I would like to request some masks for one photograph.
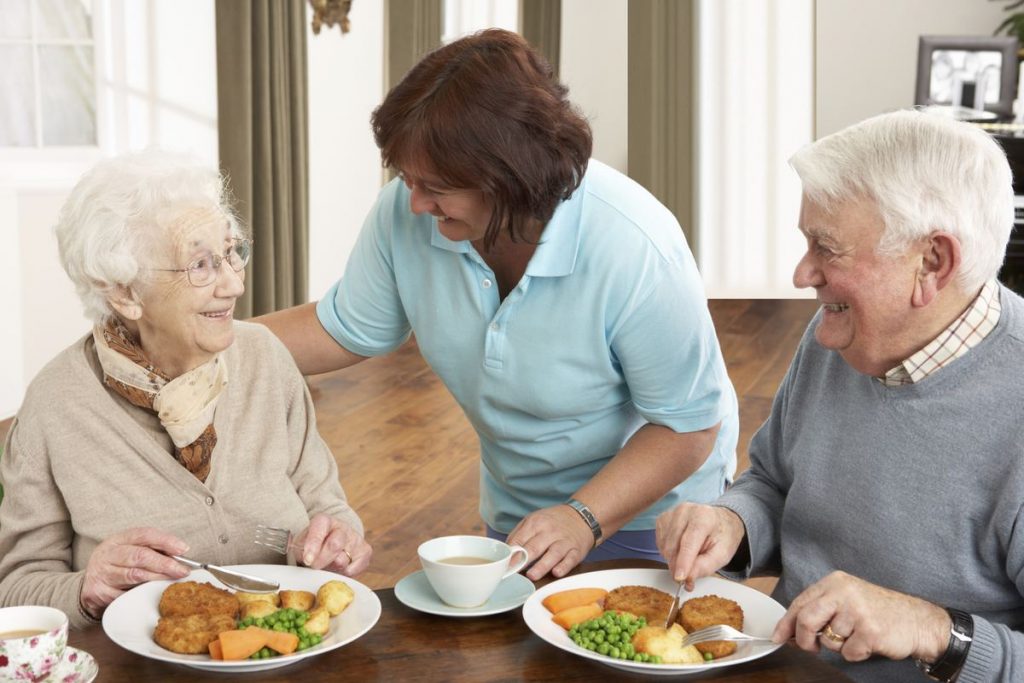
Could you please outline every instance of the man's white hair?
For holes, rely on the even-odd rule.
[[[943,230],[957,237],[961,245],[962,264],[956,282],[964,292],[975,292],[988,280],[998,275],[1014,220],[1012,175],[1004,153],[997,143],[977,126],[918,111],[900,111],[876,116],[807,145],[790,158],[790,164],[798,173],[808,200],[828,211],[848,200],[867,198],[877,205],[885,225],[878,252],[891,255],[901,253],[914,241]]]
[[[55,230],[62,264],[73,283],[82,302],[86,316],[95,323],[101,323],[114,315],[107,298],[118,285],[131,289],[140,280],[142,251],[171,238],[168,228],[186,210],[198,207],[209,207],[222,213],[229,222],[233,233],[241,237],[241,230],[227,202],[224,185],[218,172],[185,155],[151,149],[120,156],[102,161],[82,176],[61,208]]]

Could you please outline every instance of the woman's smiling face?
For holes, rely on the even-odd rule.
[[[235,300],[244,292],[244,270],[236,273],[226,262],[222,262],[212,283],[201,287],[191,285],[186,272],[167,272],[155,269],[186,269],[198,259],[210,256],[223,257],[234,244],[230,224],[222,213],[213,208],[194,208],[185,211],[167,230],[164,239],[151,248],[146,280],[136,288],[141,301],[140,314],[134,321],[138,331],[141,346],[152,363],[169,376],[176,377],[212,359],[214,355],[230,347],[234,340],[233,317]]]
[[[484,238],[493,212],[493,205],[484,192],[476,189],[457,188],[449,187],[431,167],[416,166],[403,170],[400,176],[410,191],[410,210],[415,214],[429,213],[436,218],[439,232],[448,239],[454,241],[476,241]]]

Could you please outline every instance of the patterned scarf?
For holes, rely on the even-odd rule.
[[[220,395],[227,384],[227,368],[218,355],[206,363],[176,378],[171,378],[152,365],[142,349],[122,323],[115,318],[106,325],[94,327],[93,335],[106,386],[136,406],[156,413],[173,442],[175,459],[201,481],[206,482],[217,437],[213,421]]]

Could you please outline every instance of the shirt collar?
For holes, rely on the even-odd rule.
[[[924,347],[877,379],[887,386],[899,386],[918,382],[967,353],[984,339],[997,325],[1001,311],[998,285],[994,279],[986,282],[981,291],[964,313]]]

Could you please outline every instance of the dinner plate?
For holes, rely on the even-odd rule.
[[[342,581],[352,588],[355,598],[348,608],[330,620],[330,629],[320,644],[294,654],[267,659],[235,661],[214,661],[207,655],[186,655],[174,653],[157,645],[152,636],[159,618],[158,605],[163,592],[172,582],[164,580],[142,584],[117,597],[105,611],[102,622],[105,633],[118,645],[141,656],[210,671],[225,672],[240,672],[266,670],[283,666],[338,648],[360,637],[375,625],[381,614],[381,602],[374,592],[356,580],[330,572],[300,567],[277,565],[237,565],[228,568],[278,581],[283,590],[303,590],[315,593],[323,583],[334,580]],[[218,584],[206,570],[197,570],[184,580]]]
[[[423,571],[417,571],[401,579],[394,588],[396,598],[408,607],[426,613],[451,617],[477,617],[505,612],[519,607],[534,593],[535,587],[531,581],[520,574],[514,574],[503,580],[487,602],[476,608],[459,608],[448,605],[439,598],[429,583]]]
[[[738,643],[737,651],[732,655],[699,665],[641,663],[616,659],[585,649],[573,643],[564,629],[553,622],[551,614],[541,603],[549,595],[564,590],[587,587],[603,588],[608,590],[627,585],[651,586],[674,596],[677,585],[666,569],[616,569],[573,575],[553,582],[536,591],[523,606],[524,619],[529,628],[542,639],[555,646],[578,656],[594,660],[615,668],[644,674],[678,676],[698,673],[760,658],[776,650],[781,645],[772,643]],[[770,597],[744,585],[716,577],[707,577],[696,581],[694,590],[684,595],[684,599],[713,594],[736,601],[744,611],[744,632],[757,636],[770,636],[777,622],[785,613],[783,606]]]

